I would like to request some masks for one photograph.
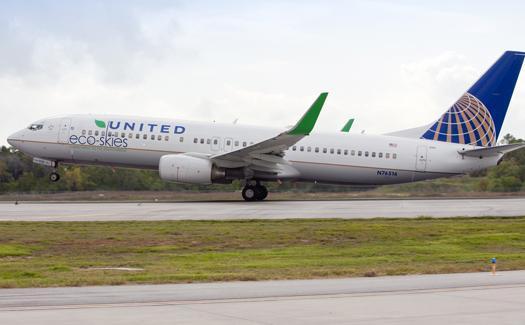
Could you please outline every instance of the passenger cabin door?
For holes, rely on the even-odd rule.
[[[71,118],[62,118],[60,122],[58,139],[59,143],[68,143],[69,141],[70,132],[71,126]]]
[[[425,171],[427,167],[427,155],[428,147],[425,145],[418,145],[417,149],[416,158],[416,171]]]

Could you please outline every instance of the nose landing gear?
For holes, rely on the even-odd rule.
[[[56,172],[53,172],[49,174],[49,180],[52,182],[56,182],[60,179],[60,175]]]
[[[258,180],[255,184],[255,185],[247,183],[245,187],[243,188],[242,192],[242,196],[245,201],[261,201],[267,198],[268,192],[267,188],[265,186],[261,185],[259,181]]]

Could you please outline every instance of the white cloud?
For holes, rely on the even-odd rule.
[[[496,45],[481,42],[489,37],[500,43],[497,27],[492,31],[483,23],[488,17],[495,27],[495,17],[458,6],[446,11],[419,5],[397,5],[366,1],[325,3],[321,2],[285,2],[277,1],[250,3],[228,2],[186,2],[173,4],[161,1],[152,3],[95,1],[42,8],[20,5],[20,8],[0,8],[0,110],[4,119],[0,122],[0,144],[12,132],[41,117],[69,113],[106,113],[159,116],[209,121],[213,120],[230,122],[237,118],[243,123],[281,127],[295,122],[320,91],[331,91],[317,130],[338,130],[349,117],[356,117],[355,130],[366,129],[370,133],[381,133],[428,123],[445,111],[482,73],[500,51]],[[525,120],[525,83],[521,83],[512,104],[512,121],[506,124],[510,132],[525,137],[521,126]],[[461,21],[469,25],[463,31]]]

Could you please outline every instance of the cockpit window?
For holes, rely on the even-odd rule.
[[[43,124],[32,124],[27,128],[30,130],[34,131],[41,130],[43,128]]]

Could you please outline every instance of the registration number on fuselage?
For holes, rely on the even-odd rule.
[[[397,171],[383,170],[378,170],[377,172],[377,176],[398,176],[398,175]]]

